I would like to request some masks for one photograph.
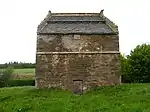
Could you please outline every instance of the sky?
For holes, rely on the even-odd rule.
[[[144,43],[150,43],[150,0],[0,0],[0,63],[4,63],[12,61],[25,62],[35,62],[36,46],[36,35],[37,27],[47,14],[50,9],[52,13],[59,12],[59,13],[64,12],[72,13],[75,12],[79,13],[88,12],[99,13],[104,8],[104,15],[111,19],[114,23],[118,25],[119,29],[119,34],[120,52],[123,54],[129,54],[131,50],[135,48],[138,45]]]

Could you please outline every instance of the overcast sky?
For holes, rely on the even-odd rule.
[[[3,63],[11,61],[34,62],[35,62],[36,44],[36,32],[38,24],[42,21],[47,14],[50,9],[53,12],[100,12],[101,9],[104,9],[104,15],[109,18],[119,26],[120,45],[120,49],[121,53],[130,54],[131,49],[135,48],[136,45],[150,42],[150,1],[148,0],[0,0],[0,63]]]

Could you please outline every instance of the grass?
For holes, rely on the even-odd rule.
[[[1,88],[0,91],[0,112],[150,112],[150,84],[122,84],[124,85],[109,87],[102,87],[95,89],[80,96],[81,95],[73,95],[71,92],[54,89],[44,90],[38,90],[33,87],[25,87],[5,88]]]

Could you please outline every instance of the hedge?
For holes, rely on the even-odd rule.
[[[8,83],[8,87],[19,86],[35,86],[35,80],[9,80]]]

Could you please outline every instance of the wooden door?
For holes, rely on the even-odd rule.
[[[73,80],[73,93],[78,94],[83,94],[83,80]]]

